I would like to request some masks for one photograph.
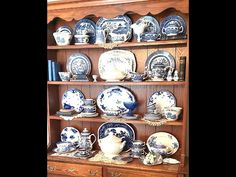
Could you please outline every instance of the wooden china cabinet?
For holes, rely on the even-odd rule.
[[[92,65],[92,69],[91,73],[99,75],[98,70],[98,59],[103,52],[111,50],[102,47],[96,44],[57,46],[52,34],[59,26],[68,25],[73,28],[76,22],[83,18],[88,18],[96,22],[100,17],[111,18],[125,14],[129,16],[133,23],[142,16],[147,15],[151,15],[160,21],[165,17],[169,15],[180,15],[184,18],[187,25],[187,39],[163,40],[152,42],[143,42],[137,43],[133,37],[129,42],[119,44],[113,48],[128,50],[134,53],[137,63],[137,72],[144,73],[145,63],[148,56],[155,51],[162,50],[168,51],[175,57],[177,71],[179,68],[179,62],[180,56],[186,56],[186,66],[185,81],[140,82],[119,82],[111,83],[100,80],[97,82],[72,82],[50,81],[47,82],[48,97],[47,101],[48,115],[48,133],[49,137],[48,152],[48,176],[53,177],[62,177],[77,176],[86,177],[90,176],[121,177],[148,177],[152,176],[161,177],[184,177],[188,172],[188,161],[186,156],[186,152],[188,108],[188,72],[189,56],[188,52],[189,48],[189,24],[189,15],[188,0],[110,0],[60,0],[56,1],[48,2],[48,48],[48,58],[52,59],[60,63],[62,71],[66,71],[66,60],[72,54],[78,52],[85,54],[90,58]],[[91,98],[95,99],[101,91],[114,85],[120,85],[131,90],[134,94],[139,105],[134,112],[143,116],[146,111],[147,100],[154,92],[163,89],[171,91],[177,99],[177,106],[183,107],[183,112],[181,118],[176,121],[172,121],[160,126],[153,126],[149,125],[142,120],[127,120],[126,122],[134,129],[136,138],[145,142],[150,135],[156,132],[163,131],[173,134],[179,140],[180,148],[172,157],[181,161],[181,164],[173,165],[167,165],[145,166],[137,159],[125,165],[120,165],[96,162],[74,158],[54,156],[50,156],[52,149],[56,147],[56,142],[60,141],[60,133],[64,127],[71,126],[76,128],[81,132],[85,127],[97,136],[98,127],[106,121],[100,117],[90,118],[80,118],[75,120],[67,121],[55,115],[57,111],[61,108],[61,101],[64,91],[70,88],[76,88],[82,91],[86,98]],[[97,142],[93,146],[95,150],[100,149]]]

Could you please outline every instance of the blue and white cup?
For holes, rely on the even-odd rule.
[[[96,101],[93,99],[84,99],[84,105],[88,106],[89,104],[91,106],[95,104]]]
[[[75,36],[74,34],[75,40],[75,45],[82,44],[87,44],[89,41],[89,35],[83,34],[76,34]]]
[[[96,106],[94,105],[90,106],[92,105],[84,105],[83,108],[83,113],[96,113]]]
[[[59,141],[61,142],[56,143],[58,151],[63,152],[65,152],[69,150],[73,145],[71,142],[63,142]]]

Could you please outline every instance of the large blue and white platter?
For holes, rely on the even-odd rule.
[[[132,127],[126,123],[118,122],[105,122],[107,123],[103,123],[98,129],[97,136],[98,134],[98,139],[101,139],[106,137],[107,135],[108,137],[109,132],[113,132],[113,134],[120,138],[123,137],[122,140],[127,142],[125,144],[125,145],[123,149],[124,152],[132,147],[132,143],[135,139],[135,133]]]
[[[141,41],[146,41],[145,38],[146,35],[151,34],[155,34],[160,35],[160,25],[159,23],[154,17],[150,16],[144,16],[140,18],[135,22],[138,26],[141,23],[146,23],[149,25],[144,29],[143,33],[140,34],[141,38]]]
[[[69,142],[75,145],[78,145],[79,141],[80,141],[81,135],[79,131],[80,130],[75,129],[77,128],[71,127],[65,127],[62,131],[60,135],[61,137],[61,141],[64,142]]]
[[[56,32],[63,33],[68,33],[73,35],[73,30],[68,26],[60,26],[56,31]]]
[[[80,53],[75,53],[71,55],[70,56],[67,60],[66,67],[67,71],[73,74],[74,75],[89,75],[91,71],[91,62],[89,58],[89,57],[84,54]]]
[[[170,156],[174,154],[179,148],[179,143],[175,136],[172,135],[172,134],[165,132],[159,132],[152,134],[147,140],[147,144],[146,142],[149,151],[152,151],[157,152],[163,156]]]
[[[116,72],[117,72],[117,70],[127,75],[130,73],[128,72],[135,72],[136,68],[136,61],[134,53],[131,52],[127,50],[122,50],[118,49],[120,50],[113,50],[107,51],[101,54],[99,58],[98,65],[98,70],[101,78],[105,80],[106,80],[107,76],[107,74],[110,75]],[[109,71],[109,72],[106,71],[110,70]]]
[[[161,23],[161,31],[162,35],[169,37],[178,36],[185,36],[186,34],[186,24],[184,19],[180,16],[176,15],[171,15],[173,16],[167,16]]]
[[[154,92],[150,97],[148,101],[147,105],[155,104],[156,108],[158,108],[158,113],[160,113],[164,118],[164,108],[167,107],[171,107],[176,106],[176,99],[174,95],[170,91],[166,90],[159,90],[161,91]]]
[[[64,109],[68,105],[75,110],[75,111],[80,112],[83,110],[83,106],[85,97],[81,91],[75,88],[71,88],[71,89],[66,90],[63,95],[62,98],[62,106]]]
[[[108,42],[116,42],[114,41],[113,41],[110,35],[112,33],[118,34],[122,34],[126,35],[126,40],[122,42],[129,41],[131,39],[132,35],[132,31],[131,27],[132,23],[131,19],[126,15],[120,15],[114,18],[109,19],[102,17],[97,21],[96,25],[97,27],[101,27],[102,29],[107,31],[108,32],[107,39]]]
[[[169,67],[173,68],[173,70],[174,70],[176,66],[176,62],[174,57],[168,52],[166,51],[161,50],[159,51],[154,52],[150,55],[149,55],[145,63],[145,67],[147,67],[147,70],[150,71],[154,71],[158,72],[158,74],[164,78],[167,76],[168,68]]]
[[[135,98],[133,94],[127,89],[123,87],[119,86],[114,86],[104,90],[98,95],[97,100],[97,104],[100,110],[104,112],[105,113],[111,111],[115,111],[119,110],[121,114],[129,112],[128,111],[128,110],[124,105],[123,103],[126,102],[135,102]]]
[[[75,32],[76,34],[80,34],[79,31],[81,30],[85,30],[88,32],[85,34],[89,35],[89,42],[90,44],[94,44],[96,40],[96,25],[92,20],[84,18],[84,19],[79,20],[75,25]]]

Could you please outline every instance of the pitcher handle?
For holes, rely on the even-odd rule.
[[[94,137],[94,141],[92,142],[92,146],[96,141],[96,136],[93,134],[91,134],[90,137],[90,139],[92,135]]]

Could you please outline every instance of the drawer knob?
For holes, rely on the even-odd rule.
[[[54,166],[50,166],[48,165],[47,167],[48,171],[55,171],[56,169],[56,167]]]
[[[89,170],[89,176],[96,176],[97,171],[95,171]]]
[[[112,172],[112,177],[121,177],[121,173],[116,172]]]

